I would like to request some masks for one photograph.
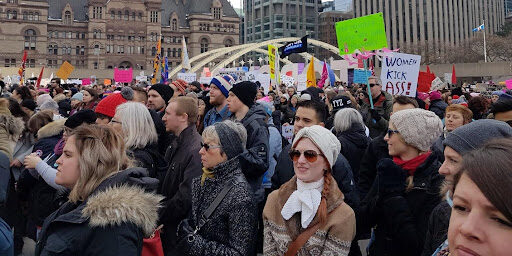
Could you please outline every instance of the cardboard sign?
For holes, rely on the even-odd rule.
[[[303,74],[298,75],[297,87],[297,91],[300,92],[301,92],[307,89],[307,77],[305,73]]]
[[[285,126],[283,124],[282,129],[282,134],[285,139],[287,139],[290,144],[292,143],[294,132],[294,127],[293,125],[289,125]]]
[[[451,84],[452,73],[444,73],[444,79],[447,83]]]
[[[104,79],[103,84],[106,85],[111,85],[112,83],[113,82],[109,79]]]
[[[371,75],[372,74],[371,70],[366,70],[366,72],[362,69],[354,69],[354,76],[353,81],[354,83],[363,84],[368,84],[368,79]]]
[[[418,84],[417,91],[422,92],[428,93],[429,92],[432,85],[432,83],[436,77],[435,76],[433,73],[421,72],[419,72],[418,80]]]
[[[256,76],[256,80],[260,82],[261,86],[262,87],[263,87],[265,95],[268,95],[270,84],[270,75],[268,74],[259,74]]]
[[[250,71],[245,74],[245,80],[247,81],[256,82],[256,76],[261,73],[258,71]]]
[[[133,70],[132,68],[125,70],[123,70],[116,68],[114,70],[114,78],[116,82],[125,83],[129,83],[132,81],[133,75]]]
[[[199,80],[199,81],[201,84],[205,84],[209,85],[210,84],[212,79],[214,79],[210,76],[211,77],[207,77],[201,76]]]
[[[512,89],[512,79],[510,80],[506,80],[505,82],[507,89]]]
[[[421,60],[421,56],[401,53],[392,53],[383,59],[381,75],[382,85],[385,91],[393,95],[402,95],[410,97],[415,97],[418,85],[418,79]]]
[[[65,61],[61,66],[58,71],[57,70],[56,76],[64,80],[67,80],[68,78],[74,70],[74,66],[69,63],[70,62]]]
[[[352,54],[357,50],[364,51],[370,51],[388,47],[383,15],[382,12],[370,15],[361,17],[338,22],[335,24],[337,40],[341,55]]]
[[[281,77],[281,83],[286,85],[287,87],[292,86],[294,85],[295,79],[293,77],[285,75],[286,74],[282,74]]]
[[[141,82],[146,82],[148,81],[147,76],[141,75],[137,76],[136,77],[136,81]]]
[[[82,85],[90,85],[91,84],[91,80],[88,78],[83,78],[82,81]]]
[[[178,79],[181,79],[187,82],[187,83],[191,83],[192,82],[197,81],[197,74],[195,73],[178,73],[177,76]]]
[[[445,83],[438,77],[437,77],[432,81],[430,91],[432,91],[441,90],[445,85]]]
[[[270,77],[271,79],[275,79],[276,77],[275,61],[276,55],[277,47],[273,45],[268,45],[269,62],[270,70]]]

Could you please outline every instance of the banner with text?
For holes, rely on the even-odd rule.
[[[124,70],[116,68],[114,70],[114,78],[115,82],[125,83],[129,83],[132,81],[133,75],[133,70],[132,68],[125,70]]]
[[[276,76],[275,62],[277,47],[273,45],[268,45],[269,62],[270,72],[270,78],[275,80]]]
[[[381,78],[383,89],[387,92],[393,95],[402,95],[410,97],[415,97],[416,95],[421,60],[421,56],[401,53],[392,53],[383,59],[382,65]]]
[[[196,81],[197,75],[196,73],[178,73],[177,76],[178,79],[181,79],[189,83]]]

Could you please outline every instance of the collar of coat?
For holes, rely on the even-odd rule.
[[[327,207],[328,213],[330,213],[344,202],[344,195],[340,190],[334,178],[332,176],[330,187],[330,192],[327,196]],[[286,202],[293,192],[297,190],[297,179],[295,175],[294,177],[280,187],[278,191],[278,199],[279,209],[283,208]],[[300,225],[300,213],[296,213],[290,220],[286,221],[286,225],[289,226],[288,230],[295,230],[297,225]],[[309,226],[312,226],[318,223],[320,218],[316,214]]]
[[[40,139],[46,138],[54,136],[61,134],[64,130],[65,127],[64,124],[67,119],[58,119],[60,120],[53,121],[47,124],[38,130],[37,135],[39,140]]]

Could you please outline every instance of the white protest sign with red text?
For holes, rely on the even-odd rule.
[[[382,61],[382,65],[381,77],[383,90],[393,95],[402,95],[410,97],[415,97],[418,85],[418,78],[421,60],[421,56],[401,53],[391,53]]]

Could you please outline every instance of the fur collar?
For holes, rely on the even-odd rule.
[[[24,129],[24,121],[20,118],[16,118],[11,115],[0,114],[0,151],[3,151],[11,160],[12,158],[13,150],[16,142],[19,138]]]
[[[138,227],[142,229],[145,237],[150,237],[155,230],[158,218],[158,209],[163,196],[146,192],[138,186],[122,185],[110,187],[93,195],[88,199],[85,207],[82,212],[83,217],[89,218],[89,225],[93,227],[104,227],[110,225],[118,225],[129,222],[134,224]]]
[[[47,124],[38,130],[38,139],[41,139],[50,137],[55,136],[61,134],[64,130],[65,127],[64,124],[67,119],[58,119],[60,120],[53,121]]]

